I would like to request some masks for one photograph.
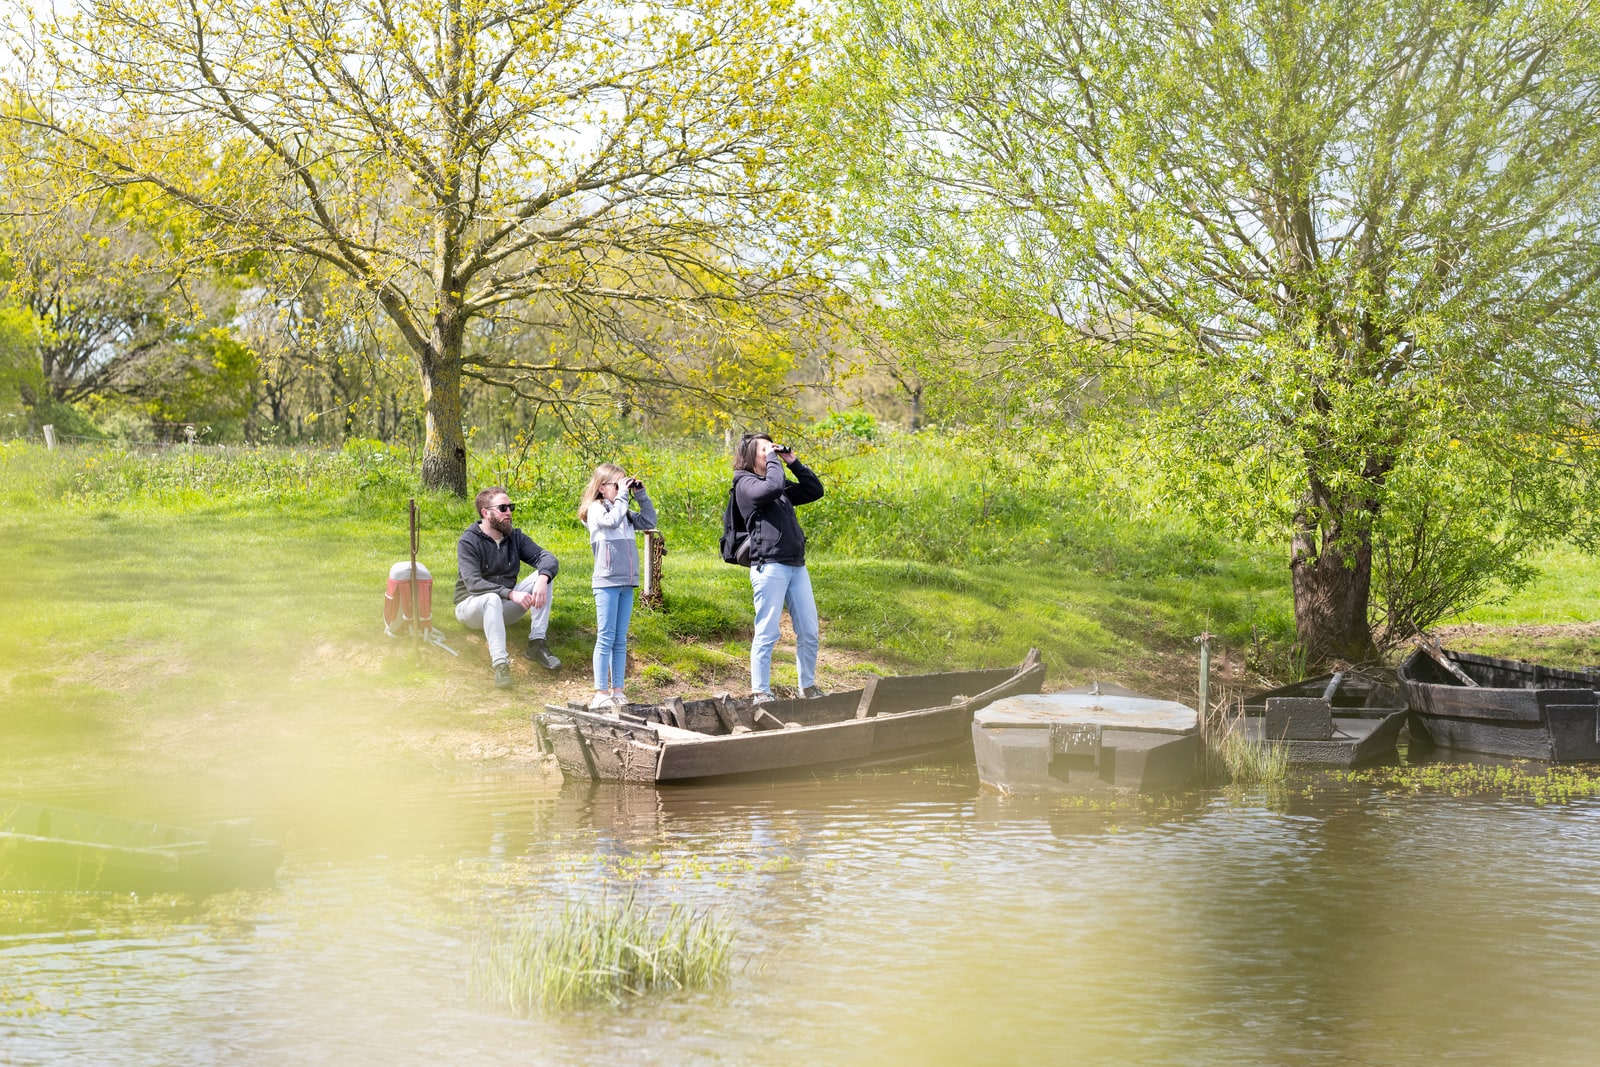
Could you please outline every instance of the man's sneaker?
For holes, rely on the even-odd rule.
[[[597,711],[604,710],[609,710],[615,707],[616,703],[611,695],[605,692],[596,692],[592,698],[588,705],[588,709]]]
[[[751,701],[751,705],[756,707],[767,704],[773,703],[776,699],[772,693],[768,692],[757,692],[752,695]]]
[[[801,697],[809,699],[819,698],[828,695],[826,691],[819,686],[814,685],[801,690]]]
[[[554,671],[560,668],[561,660],[549,652],[544,638],[529,639],[524,650],[525,657],[548,670]]]
[[[492,664],[495,687],[499,689],[508,689],[512,687],[512,681],[508,662],[501,662]]]

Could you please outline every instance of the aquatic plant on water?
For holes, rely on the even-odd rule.
[[[1432,791],[1454,796],[1483,795],[1532,799],[1536,804],[1565,803],[1575,799],[1600,796],[1600,767],[1540,767],[1536,774],[1521,765],[1425,764],[1413,766],[1382,768],[1344,773],[1343,777],[1347,782],[1367,784],[1380,788],[1413,792]]]
[[[500,931],[478,950],[473,969],[473,992],[478,1000],[503,1006],[515,1014],[526,1015],[604,1003],[619,1004],[625,997],[712,987],[726,979],[730,968],[734,933],[733,923],[708,911],[697,911],[677,904],[652,910],[630,896],[619,901],[569,903],[561,911],[525,919]]]

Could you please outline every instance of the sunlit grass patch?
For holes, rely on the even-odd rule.
[[[560,912],[527,919],[497,933],[477,951],[472,974],[473,994],[482,1002],[502,1006],[517,1016],[602,1004],[620,1004],[626,997],[713,987],[725,981],[730,969],[734,936],[733,922],[708,911],[697,911],[677,904],[652,910],[630,896],[620,901],[570,903]]]
[[[1344,781],[1373,785],[1380,788],[1413,792],[1433,791],[1453,796],[1482,795],[1531,799],[1537,804],[1566,803],[1572,800],[1600,795],[1600,766],[1547,767],[1539,764],[1535,772],[1522,765],[1448,764],[1426,764],[1415,766],[1380,768],[1343,773]]]
[[[1207,785],[1279,785],[1287,780],[1290,768],[1288,746],[1249,738],[1244,730],[1243,709],[1233,697],[1224,694],[1207,712],[1202,725],[1201,782]]]
[[[1230,731],[1219,740],[1220,756],[1227,769],[1231,782],[1237,785],[1274,784],[1284,782],[1288,776],[1289,763],[1287,747],[1249,739],[1240,731]]]

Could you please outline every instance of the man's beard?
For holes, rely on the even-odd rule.
[[[497,512],[490,516],[490,522],[492,527],[503,534],[508,534],[513,528],[514,523],[512,515],[508,514],[501,514]]]

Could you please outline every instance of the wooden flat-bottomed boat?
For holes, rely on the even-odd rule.
[[[724,694],[712,698],[592,711],[580,705],[550,706],[534,716],[535,739],[541,750],[554,755],[564,775],[570,779],[674,783],[848,768],[958,754],[969,749],[972,714],[1001,697],[1041,691],[1046,672],[1036,649],[1018,667],[871,679],[865,688],[808,699],[778,700],[760,705]]]
[[[1407,719],[1407,704],[1397,682],[1376,672],[1347,671],[1313,678],[1247,696],[1243,702],[1244,716],[1235,724],[1252,740],[1286,748],[1290,763],[1347,768],[1395,757],[1398,736]]]
[[[986,787],[1010,794],[1079,793],[1112,789],[1151,793],[1179,789],[1192,779],[1198,754],[1199,722],[1198,712],[1178,702],[1158,699],[1119,686],[1098,684],[1049,694],[1015,696],[995,701],[975,715],[971,731],[980,780]]]
[[[132,892],[183,892],[201,894],[233,889],[271,886],[284,852],[276,842],[253,837],[249,820],[228,821],[207,829],[168,825],[78,811],[47,805],[0,799],[0,888]]]
[[[1399,665],[1398,675],[1410,706],[1413,738],[1443,749],[1552,762],[1600,761],[1600,703],[1596,692],[1600,671],[1566,670],[1431,647],[1418,647]]]

